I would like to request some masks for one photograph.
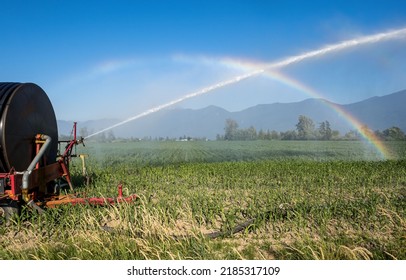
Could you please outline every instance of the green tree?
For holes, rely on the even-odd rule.
[[[254,126],[250,126],[247,130],[247,137],[248,139],[246,140],[257,140],[257,132]]]
[[[331,140],[333,135],[332,128],[331,130],[330,123],[327,121],[325,121],[321,123],[320,124],[318,131],[320,136],[321,141],[322,140]]]
[[[226,119],[225,129],[225,133],[224,138],[226,140],[234,140],[236,139],[237,131],[239,126],[237,122],[235,120],[231,119]]]
[[[298,121],[298,123],[296,125],[298,137],[298,139],[303,140],[307,140],[314,139],[315,130],[315,126],[313,120],[310,118],[303,115],[300,115]]]
[[[340,139],[340,132],[337,130],[333,130],[332,133],[332,139]]]
[[[280,139],[280,136],[278,132],[274,130],[271,131],[269,135],[269,129],[268,131],[269,136],[270,134],[270,139],[276,140]]]
[[[406,139],[405,134],[399,127],[390,127],[392,128],[385,129],[382,133],[383,137],[384,135],[385,140],[404,140]]]
[[[297,134],[295,130],[288,130],[290,131],[280,132],[280,139],[283,140],[296,140],[298,138]]]
[[[354,130],[351,130],[344,135],[344,139],[349,140],[359,140],[359,136],[360,137],[358,132]]]

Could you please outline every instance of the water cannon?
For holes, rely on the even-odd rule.
[[[138,198],[136,194],[125,198],[120,191],[123,186],[118,185],[119,193],[118,198],[92,198],[80,197],[75,191],[71,178],[69,166],[72,158],[79,156],[82,160],[83,174],[85,174],[84,156],[78,155],[75,148],[81,144],[85,146],[83,137],[78,138],[76,132],[77,122],[73,123],[72,134],[73,138],[69,140],[58,141],[58,134],[57,123],[53,107],[48,97],[42,88],[32,83],[2,83],[0,85],[0,216],[6,217],[19,212],[21,205],[26,205],[41,212],[47,207],[54,207],[64,204],[78,205],[76,204],[108,205],[125,201],[129,202],[134,201]],[[70,193],[66,195],[60,195],[60,186],[64,184],[69,185]]]

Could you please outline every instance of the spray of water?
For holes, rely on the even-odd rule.
[[[215,90],[241,81],[260,74],[268,70],[284,67],[307,59],[324,55],[333,52],[365,44],[375,43],[386,40],[404,38],[406,37],[406,28],[403,28],[388,32],[367,36],[365,36],[324,47],[317,50],[311,51],[298,55],[289,57],[278,62],[275,62],[267,65],[261,69],[242,75],[233,78],[204,88],[200,90],[186,95],[182,97],[158,106],[111,126],[96,132],[87,136],[86,139],[120,126],[132,121],[143,117],[189,99],[195,97],[211,92]]]
[[[306,59],[324,55],[328,53],[338,51],[365,44],[377,43],[377,42],[394,39],[400,39],[406,37],[406,28],[399,29],[389,32],[383,33],[379,33],[374,35],[359,37],[355,39],[345,41],[332,45],[327,46],[317,50],[307,52],[303,54],[289,57],[281,61],[274,63],[270,64],[265,68],[279,68],[287,66],[291,64],[297,63],[302,61]]]
[[[89,135],[84,139],[86,139],[104,132],[132,121],[143,117],[171,106],[186,100],[194,97],[199,96],[212,91],[216,89],[224,87],[228,85],[236,83],[240,81],[259,74],[264,72],[264,69],[260,69],[250,73],[238,76],[233,78],[202,89],[198,91],[189,94],[182,97],[169,102],[150,109],[144,112],[118,123],[111,126]]]

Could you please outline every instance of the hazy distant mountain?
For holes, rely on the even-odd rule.
[[[115,137],[164,137],[175,138],[183,136],[215,138],[217,134],[224,134],[225,119],[230,118],[236,120],[241,128],[252,126],[258,129],[282,131],[294,130],[299,115],[305,115],[313,119],[317,127],[320,122],[327,120],[330,122],[332,129],[345,133],[353,129],[348,118],[332,107],[339,108],[348,115],[354,117],[373,130],[383,130],[392,126],[397,126],[406,132],[406,90],[379,97],[374,97],[355,103],[344,105],[338,105],[322,99],[307,99],[301,102],[265,104],[254,106],[238,112],[230,112],[215,106],[211,106],[196,110],[179,108],[163,110],[124,125],[113,130]],[[97,120],[78,123],[78,129],[86,127],[89,132],[93,132],[115,124],[121,120]],[[58,121],[59,134],[69,135],[72,127],[72,122]]]
[[[77,122],[77,132],[79,135],[82,133],[81,129],[85,128],[89,134],[113,125],[121,121],[122,120],[116,119],[102,119],[98,120],[92,120],[81,122]],[[74,121],[57,120],[58,128],[59,135],[65,135],[70,136],[72,132],[73,124]]]

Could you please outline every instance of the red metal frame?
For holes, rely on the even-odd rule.
[[[118,186],[118,198],[88,197],[90,198],[85,197],[78,197],[75,195],[65,195],[51,198],[43,203],[43,206],[50,208],[54,208],[60,205],[66,204],[77,205],[86,205],[101,206],[110,205],[114,204],[128,202],[126,203],[130,203],[140,198],[135,194],[131,195],[127,197],[123,197],[122,190],[122,186],[120,183]]]
[[[72,157],[77,157],[76,153],[71,153],[76,145],[83,143],[83,138],[77,140],[76,127],[76,121],[73,127],[73,140],[65,141],[59,141],[59,145],[62,143],[67,143],[64,152],[60,155],[56,163],[46,165],[46,157],[42,158],[44,166],[41,168],[39,162],[29,176],[28,190],[27,191],[29,200],[34,200],[37,205],[53,208],[59,205],[66,204],[76,205],[80,204],[99,205],[107,205],[125,202],[132,202],[139,198],[134,194],[127,197],[123,197],[122,190],[122,184],[118,185],[118,198],[102,198],[92,197],[90,198],[80,197],[76,194],[64,195],[47,194],[46,184],[59,178],[65,178],[73,191],[69,169],[69,163]],[[11,200],[23,202],[23,194],[21,189],[23,178],[23,172],[17,172],[13,169],[8,173],[0,173],[0,179],[3,187],[0,191],[0,202],[7,200]],[[37,135],[35,139],[36,150],[37,154],[44,142]]]
[[[58,162],[47,166],[34,169],[30,175],[28,187],[28,193],[30,193],[31,198],[34,196],[39,196],[38,191],[39,187],[44,185],[64,175],[63,170],[61,164]],[[5,186],[4,193],[0,195],[3,195],[3,199],[7,197],[12,200],[19,201],[21,200],[22,192],[21,188],[22,184],[22,180],[23,174],[15,172],[13,169],[10,173],[0,173],[0,180],[4,180]]]

